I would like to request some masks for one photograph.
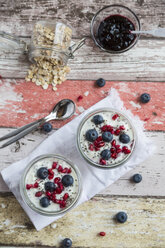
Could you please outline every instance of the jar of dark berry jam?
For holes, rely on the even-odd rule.
[[[124,6],[120,5],[111,5],[103,8],[98,11],[94,16],[91,23],[91,34],[94,41],[96,45],[104,51],[107,52],[116,54],[125,52],[126,51],[133,47],[137,42],[139,38],[139,35],[137,35],[130,32],[134,30],[139,31],[140,29],[140,22],[138,18],[134,12],[128,8]]]

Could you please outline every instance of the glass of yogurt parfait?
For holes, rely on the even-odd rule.
[[[59,215],[69,210],[75,205],[79,198],[81,191],[81,186],[80,173],[78,169],[72,162],[61,156],[52,154],[46,154],[38,157],[29,163],[21,179],[20,184],[20,189],[21,195],[25,203],[33,210],[40,214],[47,216],[54,216]]]
[[[84,117],[79,126],[77,134],[77,143],[78,149],[85,160],[90,164],[100,168],[107,168],[107,169],[116,167],[122,164],[128,160],[132,154],[134,150],[136,138],[136,134],[133,126],[130,121],[126,116],[119,112],[113,109],[105,108],[103,109],[99,109],[90,113]]]

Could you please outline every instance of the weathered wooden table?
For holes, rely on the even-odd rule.
[[[75,29],[74,38],[88,37],[85,47],[79,51],[74,60],[70,61],[71,71],[68,80],[58,87],[58,91],[54,92],[50,89],[45,91],[31,83],[25,82],[24,78],[28,69],[29,65],[19,52],[5,54],[1,52],[0,57],[0,74],[2,78],[0,82],[0,137],[14,129],[38,118],[45,116],[56,102],[63,98],[70,98],[76,102],[78,114],[106,96],[109,89],[113,87],[117,89],[127,108],[131,109],[133,113],[139,115],[145,122],[146,135],[157,145],[157,151],[149,159],[121,178],[115,183],[86,203],[68,213],[61,219],[39,232],[36,231],[28,218],[14,197],[0,179],[0,246],[20,246],[24,247],[59,246],[59,241],[64,237],[70,237],[73,241],[73,247],[124,248],[143,247],[152,248],[150,247],[165,248],[165,159],[164,155],[165,125],[165,90],[163,82],[165,78],[165,39],[146,38],[142,37],[134,49],[121,55],[114,56],[101,52],[94,44],[90,37],[89,27],[92,16],[98,9],[110,3],[116,3],[116,1],[101,0],[85,1],[46,0],[42,1],[32,0],[12,1],[0,0],[0,16],[1,30],[17,35],[28,42],[32,29],[32,24],[39,19],[67,19]],[[165,0],[128,0],[126,4],[137,14],[140,19],[143,29],[150,29],[158,27],[165,27]],[[47,136],[36,131],[10,146],[0,151],[0,170],[25,156]],[[112,217],[120,210],[127,211],[129,220],[124,224],[116,224]],[[147,105],[141,105],[137,100],[139,95],[144,92],[150,93],[152,99]],[[93,81],[100,77],[105,78],[108,82],[104,88],[96,89]],[[143,181],[136,185],[130,182],[131,176],[137,172],[143,175]],[[108,234],[103,238],[96,235],[102,230]],[[80,94],[84,96],[82,102],[77,102],[77,98]],[[60,127],[65,123],[54,123],[55,129]],[[124,5],[125,1],[117,1]]]

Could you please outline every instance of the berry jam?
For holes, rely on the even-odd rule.
[[[127,18],[123,16],[119,15],[111,15],[103,20],[100,24],[98,30],[98,36],[99,42],[102,48],[107,49],[105,50],[121,51],[129,47],[134,41],[136,37],[136,35],[135,34],[131,34],[130,31],[135,30],[135,27],[133,23]]]

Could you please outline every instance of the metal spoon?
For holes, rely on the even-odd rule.
[[[63,99],[55,105],[51,113],[47,116],[38,120],[28,124],[0,138],[0,141],[7,139],[11,137],[15,136],[15,137],[4,144],[0,147],[0,149],[5,147],[13,143],[23,137],[27,134],[34,130],[35,130],[44,123],[49,121],[52,120],[64,120],[69,118],[74,114],[75,110],[75,104],[72,100],[68,99]]]
[[[130,31],[131,33],[136,34],[147,34],[157,37],[165,37],[165,28],[158,28],[158,29],[143,31]]]

